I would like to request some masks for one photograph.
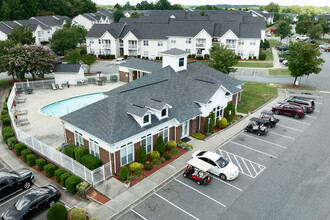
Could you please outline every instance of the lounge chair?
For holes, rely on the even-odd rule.
[[[53,90],[57,90],[55,83],[52,83],[52,88]]]
[[[62,84],[58,83],[60,84],[57,84],[59,89],[62,90],[63,89]]]
[[[25,103],[26,99],[27,98],[21,98],[15,97],[14,99],[16,103]]]
[[[28,110],[14,110],[14,113],[18,115],[27,115],[28,114]]]
[[[14,120],[16,125],[25,125],[30,124],[30,123],[27,118],[19,118],[21,117],[17,118]]]

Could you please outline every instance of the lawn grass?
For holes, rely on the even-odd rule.
[[[269,63],[255,62],[239,62],[238,64],[233,67],[245,67],[260,68],[269,68],[273,67],[273,63]]]
[[[241,100],[243,102],[239,104],[237,110],[238,112],[247,114],[250,110],[251,113],[253,111],[267,102],[273,98],[277,97],[278,96],[278,92],[276,87],[272,87],[268,84],[266,83],[252,82],[245,82],[245,83],[242,88],[243,90]]]
[[[290,76],[290,72],[291,73],[288,69],[270,69],[268,73],[270,77],[271,76]]]
[[[317,43],[326,42],[324,43],[329,43],[330,41],[330,39],[328,38],[324,38],[316,40]]]
[[[281,44],[281,42],[277,40],[273,39],[269,40],[268,40],[270,44],[270,48],[274,47],[276,46],[274,45]]]
[[[14,84],[12,78],[10,79],[0,80],[0,88],[8,88]],[[51,80],[55,78],[53,78],[45,77],[44,79],[38,78],[37,78],[33,81],[47,80]],[[32,78],[27,78],[22,81],[26,81],[27,79],[31,82],[33,82]],[[19,82],[19,80],[15,79],[15,82]]]
[[[273,61],[273,56],[272,49],[270,48],[267,49],[263,51],[266,53],[266,61]]]

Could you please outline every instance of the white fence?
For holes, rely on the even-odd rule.
[[[80,177],[89,183],[94,185],[100,183],[104,181],[112,175],[111,171],[111,167],[109,163],[105,164],[98,168],[92,171],[87,168],[75,160],[59,151],[24,132],[15,126],[14,117],[10,109],[13,107],[13,101],[16,95],[17,91],[17,87],[15,83],[12,89],[7,102],[8,109],[8,113],[11,119],[12,125],[16,134],[17,140],[25,144],[31,149],[37,152],[48,160]],[[40,81],[39,84],[34,83],[30,83],[30,85],[19,83],[19,88],[25,88],[29,87],[35,89],[37,89],[35,85],[41,85],[37,87],[38,88],[49,88],[49,82],[52,83],[52,81]]]

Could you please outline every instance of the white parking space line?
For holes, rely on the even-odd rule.
[[[137,212],[133,209],[130,210],[133,212],[141,218],[145,220],[147,220],[147,218],[146,218]]]
[[[275,158],[278,158],[276,156],[263,152],[249,147],[242,144],[237,143],[232,141],[229,141],[232,143],[237,145],[248,149],[262,154]]]
[[[309,123],[305,123],[307,122],[298,121],[301,119],[293,119],[289,118],[289,116],[276,115],[280,117],[280,118],[284,118],[283,119],[296,122],[308,125],[312,125]]]
[[[253,161],[247,159],[235,154],[222,150],[218,149],[219,153],[223,156],[225,152],[228,156],[234,157],[235,161],[233,163],[233,159],[231,162],[239,167],[239,172],[247,176],[254,178],[260,174],[266,167]],[[248,172],[245,172],[243,168],[242,170],[242,167],[245,167]],[[251,172],[249,167],[252,167],[252,170],[255,172],[253,173]],[[259,173],[256,169],[257,166],[259,170]],[[243,161],[243,164],[242,164],[238,161]]]
[[[318,105],[322,105],[324,103],[317,102],[313,102]]]
[[[278,144],[268,141],[255,137],[242,133],[242,134],[251,138],[259,140],[263,142],[267,143],[280,147],[284,149],[286,149],[288,148],[282,145]]]
[[[188,215],[193,218],[197,220],[199,220],[198,218],[189,213],[173,203],[163,197],[156,193],[154,193],[155,195],[167,202],[176,208],[180,210]]]
[[[171,165],[169,163],[168,166],[169,166],[174,169],[176,168]]]
[[[230,186],[240,191],[244,191],[243,190],[227,182],[220,179],[214,175],[212,175],[212,178],[218,181]]]
[[[306,115],[305,116],[305,117],[312,118],[312,119],[316,119],[317,117]]]
[[[313,111],[319,113],[321,111],[315,110]]]
[[[22,192],[21,192],[8,200],[3,203],[0,203],[1,206],[7,203],[21,195],[25,192],[26,192],[26,190],[22,190]],[[15,193],[9,195],[4,198],[2,199],[4,199],[14,194]],[[31,187],[28,191],[32,189]]]
[[[183,185],[184,185],[189,188],[202,195],[211,200],[224,207],[228,207],[226,205],[220,202],[205,194],[190,186],[180,181],[181,180],[173,179],[176,181],[182,184]]]
[[[280,134],[270,131],[268,132],[282,137],[283,137],[293,140],[294,140],[296,139],[285,135]]]
[[[278,124],[275,126],[278,126],[290,129],[296,131],[301,132],[305,132],[302,130],[293,128],[286,126]]]

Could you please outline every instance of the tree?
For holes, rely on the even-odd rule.
[[[281,37],[280,38],[281,40],[292,35],[291,31],[292,27],[290,25],[287,21],[283,21],[283,20],[278,22],[278,26],[276,30],[276,34]]]
[[[65,60],[70,64],[79,64],[80,59],[81,61],[80,49],[75,49],[67,51],[66,50]]]
[[[238,62],[237,56],[233,50],[227,49],[225,45],[214,44],[210,49],[210,56],[209,65],[213,68],[222,72],[226,74],[229,74],[230,72],[234,72],[236,71],[232,66],[236,65]]]
[[[136,161],[142,164],[146,164],[145,163],[147,159],[147,155],[145,146],[140,146],[137,152]]]
[[[330,26],[328,22],[328,21],[321,17],[318,19],[318,24],[320,24],[322,26],[323,30],[323,36],[329,32],[330,32]]]
[[[297,78],[306,75],[313,74],[311,73],[318,74],[322,69],[319,67],[325,62],[321,57],[320,59],[321,53],[322,52],[320,52],[317,44],[306,43],[301,41],[299,41],[294,43],[292,42],[291,41],[289,47],[290,55],[284,57],[288,60],[288,61],[287,65],[292,77],[294,77],[294,81],[293,85],[295,85]]]
[[[81,57],[82,62],[88,66],[88,73],[90,73],[90,68],[97,60],[97,58],[92,54],[88,54]]]
[[[321,24],[319,24],[312,26],[312,27],[308,32],[308,36],[313,39],[320,39],[323,33],[323,28]]]
[[[215,120],[215,116],[213,112],[210,112],[206,123],[205,126],[205,132],[208,136],[209,134],[207,133],[211,133],[210,134],[214,132]],[[210,122],[210,123],[207,122],[211,121]]]
[[[2,0],[2,3],[0,9],[0,20],[10,20],[10,16],[11,10],[6,1]]]
[[[32,31],[30,27],[26,26],[14,26],[12,31],[11,34],[8,34],[8,39],[12,40],[15,44],[31,44],[35,43],[35,37],[33,37]]]
[[[263,7],[263,10],[265,10],[269,12],[278,12],[280,11],[280,7],[279,5],[274,3],[275,2],[271,2],[271,3]]]
[[[161,157],[165,152],[165,143],[163,139],[163,136],[161,135],[159,135],[157,141],[156,140],[156,145],[155,150],[159,152],[159,153]]]
[[[297,33],[301,34],[305,34],[309,32],[308,31],[312,28],[313,24],[313,21],[309,20],[304,20],[306,21],[298,21],[296,25],[296,29],[295,27]]]
[[[134,10],[135,8],[133,5],[132,7],[130,3],[128,0],[124,6],[123,5],[123,10]]]
[[[114,12],[113,15],[114,22],[119,22],[120,18],[125,17],[125,16],[122,11],[121,11],[118,10]]]
[[[156,2],[155,7],[155,9],[160,10],[167,10],[171,9],[171,3],[167,0],[158,0],[160,1]]]
[[[80,44],[80,45],[86,41],[86,36],[88,32],[84,26],[80,25],[71,25],[71,29],[76,33],[77,40]]]
[[[64,51],[69,50],[75,49],[77,46],[78,40],[77,33],[73,30],[69,28],[63,28],[56,31],[55,31],[50,40],[50,44],[52,49],[55,53],[64,53]]]
[[[155,6],[154,6],[153,2],[148,3],[148,1],[144,0],[146,1],[142,1],[139,3],[137,3],[136,8],[138,10],[150,10],[154,9]]]
[[[0,42],[0,57],[7,54],[9,49],[15,46],[15,45],[14,41],[13,41],[9,39],[1,41]]]
[[[135,12],[133,13],[132,13],[130,17],[133,18],[137,18],[141,16],[144,16],[144,13],[141,13]]]
[[[122,6],[117,3],[114,7],[114,10],[115,8],[118,12],[119,11],[123,10]]]

